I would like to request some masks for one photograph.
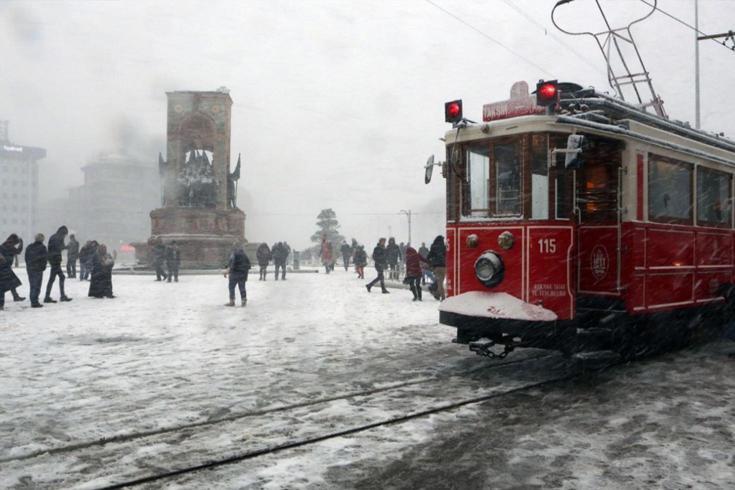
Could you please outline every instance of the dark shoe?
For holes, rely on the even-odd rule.
[[[389,294],[389,291],[388,290],[384,290],[383,289],[382,294]]]
[[[371,291],[371,287],[369,284],[365,286],[367,290],[368,293],[372,292]]]
[[[167,282],[170,283],[172,282],[171,278],[168,278]]]
[[[175,282],[179,282],[177,277],[174,281]]]
[[[418,301],[418,299],[419,298],[415,297],[411,300],[415,302],[416,301]]]
[[[23,301],[27,298],[19,296],[18,296],[16,297],[15,297],[12,299],[16,302]]]
[[[44,299],[44,303],[57,303],[57,301],[50,297],[48,297]]]
[[[235,305],[235,304],[234,300],[230,300],[229,302],[225,304],[225,306],[230,307],[234,307]]]
[[[243,298],[241,301],[241,306],[244,307],[247,305],[247,298]]]
[[[43,305],[39,303],[32,303],[31,306],[33,308],[39,308],[43,307]]]
[[[64,302],[68,302],[72,301],[72,299],[66,296],[62,296],[60,299],[60,301]]]

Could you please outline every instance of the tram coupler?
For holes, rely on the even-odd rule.
[[[493,359],[504,359],[508,354],[514,350],[515,346],[514,344],[504,344],[504,350],[500,353],[495,353],[491,348],[498,344],[495,341],[485,338],[480,339],[469,343],[469,350],[479,355]]]

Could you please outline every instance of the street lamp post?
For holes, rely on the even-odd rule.
[[[410,244],[412,240],[411,235],[411,228],[412,212],[409,208],[409,210],[400,210],[399,214],[403,214],[407,216],[408,220],[408,243]]]

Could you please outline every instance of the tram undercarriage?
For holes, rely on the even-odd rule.
[[[536,321],[475,317],[449,312],[440,312],[440,323],[458,328],[454,343],[467,344],[472,352],[490,357],[504,357],[517,348],[535,348],[556,350],[568,357],[583,357],[590,355],[613,357],[626,361],[680,349],[693,343],[710,340],[721,335],[727,322],[732,320],[732,306],[728,303],[718,303],[694,309],[684,309],[633,316],[619,310],[580,310],[576,320]]]

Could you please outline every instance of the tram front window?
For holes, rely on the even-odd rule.
[[[478,217],[519,217],[522,213],[522,183],[518,143],[488,143],[472,145],[465,150],[466,175],[465,192],[465,216]]]

